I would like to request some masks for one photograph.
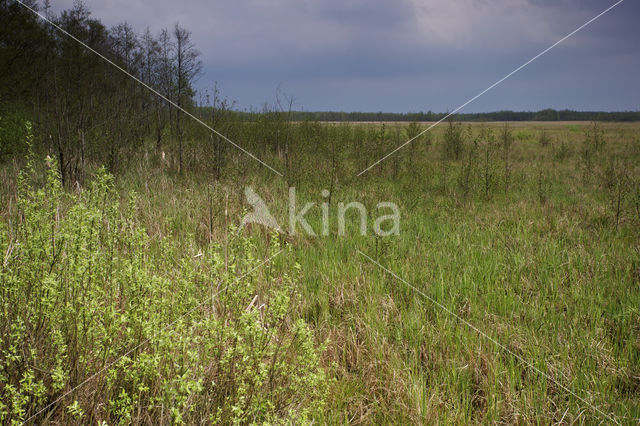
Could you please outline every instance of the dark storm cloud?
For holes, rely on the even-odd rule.
[[[316,16],[322,19],[333,20],[341,23],[347,26],[368,28],[372,26],[377,27],[398,27],[413,19],[414,15],[414,9],[413,5],[410,1],[402,0],[397,0],[392,2],[383,0],[356,0],[352,1],[336,0],[323,0],[325,1],[309,2],[307,3]]]
[[[444,2],[427,0],[249,0],[224,1],[186,0],[181,2],[125,0],[85,1],[95,15],[111,26],[126,19],[141,31],[147,26],[156,31],[177,21],[192,31],[205,65],[199,86],[211,86],[216,80],[226,96],[238,100],[239,107],[258,106],[273,96],[277,87],[294,96],[300,106],[307,109],[411,111],[425,110],[451,110],[595,15],[614,2],[590,0],[461,0]],[[638,51],[640,6],[638,1],[627,0],[618,7],[468,107],[467,111],[507,109],[537,109],[547,107],[585,109],[640,109],[640,84],[634,74],[640,65]],[[53,0],[57,10],[71,6],[72,0]]]

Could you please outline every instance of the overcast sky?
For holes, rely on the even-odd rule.
[[[148,26],[154,33],[177,22],[192,32],[194,41],[202,54],[203,72],[196,86],[200,89],[217,83],[223,94],[236,101],[239,108],[261,107],[265,101],[273,102],[277,88],[294,97],[296,109],[318,110],[415,112],[420,111],[450,111],[611,5],[613,0],[183,0],[85,0],[88,9],[108,26],[127,21],[141,33]],[[546,108],[589,110],[640,110],[640,0],[626,0],[610,12],[465,108],[463,112],[505,110],[536,110]],[[51,0],[54,10],[59,11],[72,6],[74,0]]]

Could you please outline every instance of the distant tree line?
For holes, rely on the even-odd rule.
[[[112,171],[125,167],[130,154],[141,147],[143,138],[152,136],[159,151],[167,134],[172,134],[179,143],[179,169],[182,169],[182,142],[184,131],[182,112],[129,77],[13,0],[0,0],[0,161],[25,153],[27,149],[20,134],[27,120],[32,122],[36,131],[35,147],[55,156],[64,182],[83,182],[86,161],[94,159],[106,164]],[[65,30],[136,77],[153,87],[181,108],[193,108],[194,82],[200,70],[199,54],[192,41],[189,31],[177,24],[171,30],[165,29],[155,34],[148,28],[140,34],[127,22],[108,28],[91,14],[81,2],[57,15],[52,13],[47,0],[41,7],[36,1],[26,0],[25,4],[37,10]]]
[[[640,121],[640,111],[611,112],[593,111],[582,111],[546,109],[534,112],[524,111],[520,112],[507,110],[482,113],[463,113],[452,115],[455,121],[475,122],[490,121],[602,121],[623,122]],[[313,120],[317,121],[354,122],[385,121],[413,122],[418,121],[434,122],[443,119],[448,113],[422,112],[408,113],[372,112],[340,112],[336,111],[316,112],[291,111],[292,120],[298,121]]]

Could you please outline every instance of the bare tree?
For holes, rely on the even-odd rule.
[[[207,106],[210,107],[211,114],[209,118],[211,127],[222,130],[225,134],[229,133],[232,121],[230,114],[235,104],[227,98],[222,96],[216,82],[210,92],[206,91]],[[222,170],[226,149],[226,145],[218,135],[211,132],[209,135],[210,140],[214,142],[214,175],[216,180],[221,178]]]
[[[157,73],[157,82],[160,90],[167,99],[173,99],[175,86],[173,81],[174,69],[172,54],[174,47],[170,34],[166,29],[163,29],[158,36],[159,50],[159,61]],[[168,117],[170,129],[172,125],[172,109],[170,104],[165,105],[168,111],[166,115],[161,107],[161,102],[156,103],[156,147],[157,151],[161,151],[162,137],[162,132],[165,126],[167,116]]]
[[[136,60],[136,50],[139,45],[136,34],[132,26],[126,22],[117,25],[111,29],[112,47],[116,55],[122,62],[125,69],[131,70],[135,70]]]
[[[175,39],[174,52],[176,92],[176,103],[181,108],[185,108],[189,101],[194,96],[194,91],[192,85],[201,70],[202,64],[198,58],[200,54],[191,39],[191,32],[183,28],[176,23],[173,34]],[[178,110],[176,117],[176,128],[179,145],[179,172],[183,171],[183,134],[180,120],[182,111]]]
[[[284,127],[284,152],[285,170],[290,187],[292,185],[291,174],[291,169],[290,146],[292,111],[293,111],[294,99],[292,95],[286,95],[278,85],[276,92],[276,102],[279,118],[281,118],[282,124]],[[278,155],[280,155],[279,129],[278,128],[277,151]]]
[[[148,26],[140,38],[141,61],[140,72],[140,78],[148,84],[152,86],[157,86],[157,79],[156,70],[158,67],[160,48],[158,41],[154,37]],[[142,106],[143,111],[148,110],[149,104],[145,101]],[[157,99],[155,96],[152,102],[157,104]]]

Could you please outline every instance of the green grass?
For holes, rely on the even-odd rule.
[[[135,217],[149,240],[149,256],[164,256],[160,242],[169,241],[176,258],[215,246],[222,254],[232,226],[239,224],[247,206],[242,198],[245,184],[262,196],[281,225],[287,224],[288,183],[296,185],[298,202],[322,202],[321,190],[332,189],[330,236],[277,236],[256,225],[242,231],[255,257],[264,258],[276,242],[288,248],[272,279],[261,277],[256,284],[268,291],[271,282],[281,282],[295,263],[301,265],[292,285],[299,296],[289,314],[308,323],[321,354],[320,366],[308,374],[327,373],[325,405],[310,406],[311,418],[322,423],[495,423],[610,422],[592,406],[623,423],[635,423],[640,416],[640,218],[637,211],[640,178],[638,124],[603,124],[606,145],[592,152],[586,164],[584,124],[512,124],[513,144],[506,165],[501,140],[502,125],[486,125],[482,138],[479,124],[465,129],[464,153],[457,162],[443,155],[444,125],[435,129],[430,145],[420,139],[360,177],[354,176],[403,140],[405,127],[398,125],[322,125],[294,124],[287,157],[259,145],[247,146],[276,168],[287,172],[284,180],[242,156],[228,155],[222,179],[216,181],[198,169],[178,176],[172,168],[159,169],[153,155],[138,159],[114,181],[120,194],[136,191]],[[402,211],[400,236],[378,238],[371,232],[376,202],[395,201]],[[369,209],[369,234],[360,237],[355,215],[349,216],[347,236],[338,235],[335,219],[338,202],[360,201]],[[450,314],[357,253],[364,252],[458,316]],[[322,225],[318,206],[305,217],[317,232]],[[505,352],[461,321],[460,317],[506,347]],[[2,211],[9,230],[17,209]],[[537,136],[543,128],[551,143],[542,147]],[[2,196],[11,200],[12,184],[7,180]],[[201,400],[203,391],[197,387],[186,392]],[[204,419],[206,414],[189,412],[189,419]],[[173,265],[159,269],[171,277]],[[148,299],[166,303],[161,293]],[[256,421],[273,419],[261,412]],[[522,359],[543,372],[544,376],[523,363]],[[191,262],[179,270],[199,268]],[[200,404],[198,410],[211,410],[213,406]]]

